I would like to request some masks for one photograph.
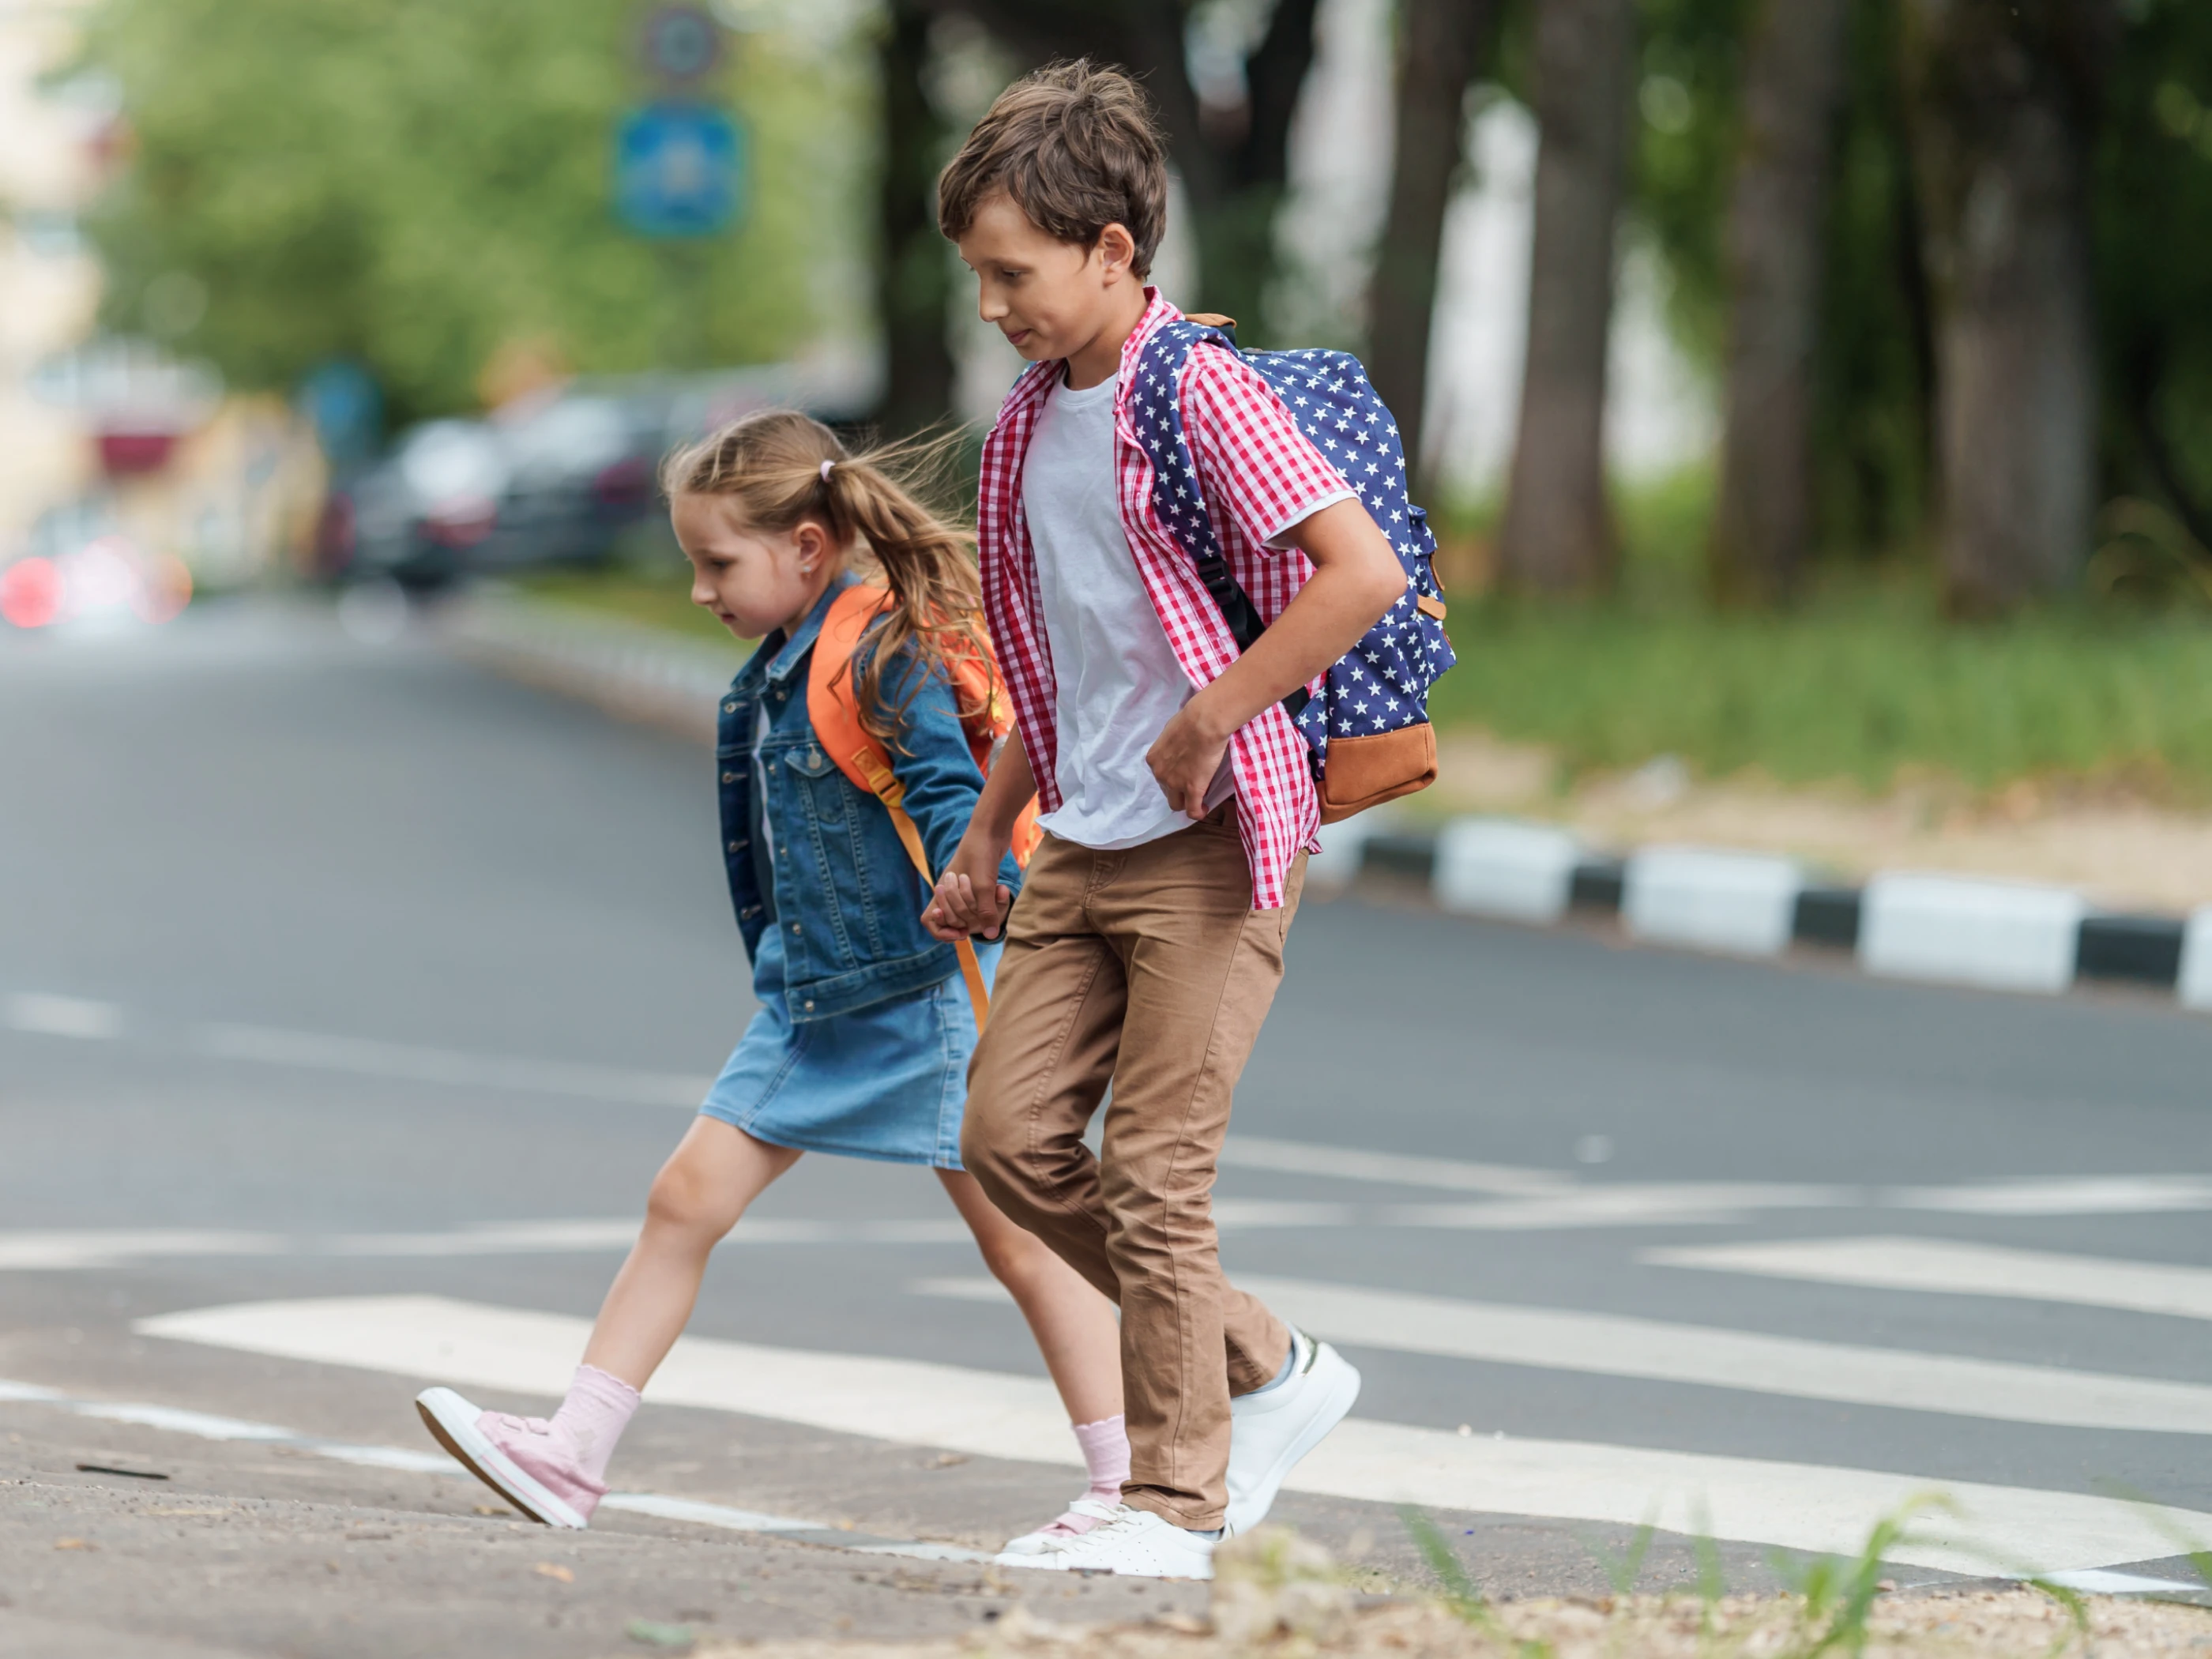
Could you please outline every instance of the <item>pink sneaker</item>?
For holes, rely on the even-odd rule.
[[[1011,1540],[1000,1553],[1016,1555],[1047,1555],[1064,1547],[1066,1543],[1115,1517],[1115,1506],[1087,1496],[1074,1500],[1065,1513],[1046,1527]]]
[[[556,1528],[583,1529],[608,1488],[579,1469],[566,1447],[550,1433],[548,1420],[481,1410],[453,1389],[441,1387],[425,1390],[416,1400],[418,1411],[432,1435],[458,1462],[530,1518]]]

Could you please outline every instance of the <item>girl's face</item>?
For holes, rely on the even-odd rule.
[[[691,598],[741,639],[757,639],[779,628],[789,632],[803,622],[827,586],[835,567],[829,536],[819,524],[807,520],[782,533],[759,530],[744,523],[733,497],[685,492],[672,498],[672,516],[675,533],[694,570]]]

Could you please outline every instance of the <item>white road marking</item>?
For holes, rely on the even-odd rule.
[[[1516,1197],[1550,1193],[1574,1185],[1574,1177],[1563,1172],[1372,1151],[1237,1134],[1228,1138],[1218,1159],[1221,1167],[1252,1169],[1342,1180],[1457,1190]]]
[[[1889,1559],[1956,1572],[2047,1572],[2109,1566],[2173,1554],[2175,1535],[2212,1538],[2212,1515],[2130,1504],[2075,1493],[1936,1480],[1888,1473],[1571,1442],[1463,1437],[1447,1431],[1352,1419],[1297,1468],[1291,1488],[1372,1502],[1639,1525],[1821,1553],[1855,1553],[1876,1522],[1925,1491],[1947,1490],[1962,1514],[1927,1517]],[[876,1439],[1066,1467],[1079,1465],[1063,1409],[1045,1380],[900,1359],[795,1351],[686,1336],[647,1389],[654,1401],[735,1412]],[[261,1354],[555,1397],[565,1388],[590,1328],[585,1319],[404,1295],[250,1304],[170,1314],[137,1322],[139,1334]]]
[[[1715,1225],[1741,1222],[1764,1210],[1850,1207],[1865,1202],[1864,1194],[1852,1188],[1768,1183],[1718,1182],[1616,1182],[1562,1188],[1550,1194],[1476,1204],[1389,1206],[1373,1212],[1373,1219],[1380,1224],[1465,1231],[1535,1231],[1644,1225]]]
[[[122,1012],[113,1003],[46,994],[20,994],[0,1001],[0,1023],[16,1031],[88,1040],[112,1040],[123,1035]]]
[[[339,1256],[358,1258],[445,1258],[538,1254],[626,1252],[635,1241],[641,1224],[635,1218],[514,1222],[443,1232],[346,1234],[325,1236],[192,1231],[0,1233],[0,1270],[97,1270],[134,1261],[193,1256]],[[953,1245],[971,1243],[971,1232],[957,1216],[908,1219],[851,1220],[800,1218],[761,1218],[746,1220],[723,1242],[742,1245]],[[1293,1217],[1270,1224],[1312,1224]]]
[[[1723,1271],[1795,1280],[2035,1300],[2212,1321],[2212,1268],[2087,1256],[1944,1239],[1899,1237],[1869,1237],[1649,1249],[1639,1258],[1655,1265]]]
[[[2045,1582],[2086,1594],[2118,1595],[2142,1595],[2182,1593],[2203,1593],[2207,1587],[2203,1583],[2161,1579],[2106,1570],[2093,1569],[2047,1574]]]
[[[557,1095],[619,1103],[696,1109],[712,1085],[711,1079],[525,1058],[496,1056],[240,1024],[216,1024],[201,1029],[196,1044],[203,1052],[220,1058],[331,1071],[394,1080]]]
[[[2039,1178],[1894,1189],[1882,1193],[1878,1200],[1887,1206],[1966,1214],[2023,1217],[2171,1212],[2212,1209],[2212,1175],[2172,1174],[2166,1175]]]
[[[323,1458],[356,1466],[401,1470],[468,1480],[475,1478],[444,1453],[331,1441],[273,1425],[150,1403],[76,1399],[50,1389],[0,1378],[0,1403],[31,1403],[58,1408],[88,1419],[127,1423],[219,1442],[247,1442],[290,1446]],[[951,1545],[913,1540],[878,1539],[847,1532],[831,1523],[751,1510],[665,1494],[610,1492],[600,1507],[744,1532],[793,1535],[855,1553],[972,1563],[988,1559],[988,1554]]]
[[[1486,1362],[2048,1425],[2196,1434],[2212,1433],[2212,1387],[1929,1353],[1802,1340],[1632,1317],[1469,1301],[1261,1276],[1238,1275],[1238,1285],[1263,1298],[1275,1312],[1318,1336],[1350,1345]],[[994,1280],[981,1277],[925,1279],[911,1286],[920,1294],[980,1302],[1003,1298]]]
[[[289,1247],[280,1235],[205,1230],[143,1231],[40,1231],[0,1233],[0,1269],[67,1270],[104,1267],[132,1259],[174,1255],[264,1255],[282,1254]]]

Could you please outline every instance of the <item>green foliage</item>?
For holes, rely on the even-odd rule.
[[[2152,495],[2181,508],[2198,544],[2212,542],[2212,10],[2194,0],[2151,0],[2127,34],[2108,94],[2095,197],[2096,259],[2111,414],[2107,439],[2108,467],[2117,490]]]
[[[1907,1539],[1913,1516],[1929,1509],[1956,1513],[1956,1504],[1942,1494],[1929,1493],[1911,1499],[1876,1522],[1854,1560],[1820,1556],[1801,1565],[1778,1554],[1773,1559],[1778,1575],[1802,1597],[1797,1639],[1787,1651],[1787,1659],[1819,1659],[1819,1656],[1840,1648],[1856,1656],[1863,1654],[1870,1637],[1867,1620],[1880,1589],[1886,1554]]]
[[[747,647],[736,642],[723,624],[690,599],[690,568],[680,552],[670,548],[665,567],[623,564],[591,570],[545,570],[520,578],[516,586],[531,597],[690,637],[730,646],[735,659],[744,655]]]
[[[1753,769],[1785,784],[1847,780],[1875,792],[1914,772],[1936,772],[1988,789],[2026,775],[2129,776],[2193,799],[2212,798],[2212,634],[2185,617],[2066,610],[2029,615],[2000,629],[1947,627],[1924,586],[1869,578],[1832,581],[1825,598],[1787,617],[1722,615],[1652,598],[1569,609],[1486,603],[1455,605],[1449,625],[1460,665],[1437,683],[1431,708],[1441,726],[1475,725],[1504,738],[1553,745],[1571,767],[1619,768],[1672,752],[1709,776]]]
[[[696,245],[655,246],[628,234],[613,218],[609,185],[614,122],[648,93],[632,59],[636,9],[619,0],[106,0],[93,18],[88,58],[120,78],[136,141],[136,159],[92,227],[109,264],[111,322],[137,328],[149,282],[176,270],[199,280],[210,295],[204,319],[177,343],[247,386],[283,388],[320,358],[351,355],[378,374],[400,418],[473,407],[480,368],[503,343],[546,344],[584,371],[757,361],[783,355],[824,324],[820,269],[836,244],[857,156],[844,137],[863,91],[768,34],[732,39],[731,64],[715,89],[749,124],[752,145],[750,216],[737,232]]]
[[[1399,1516],[1425,1561],[1443,1587],[1444,1605],[1458,1618],[1469,1624],[1481,1624],[1490,1617],[1486,1601],[1443,1532],[1425,1512],[1409,1504],[1400,1507]]]

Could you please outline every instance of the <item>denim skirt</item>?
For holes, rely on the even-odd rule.
[[[978,1036],[966,983],[962,976],[849,1012],[794,1025],[785,1004],[785,959],[778,928],[764,929],[754,962],[754,990],[761,1006],[709,1092],[701,1111],[765,1142],[790,1148],[952,1170],[961,1169],[958,1149],[968,1066]],[[994,975],[1001,945],[977,941],[987,982]]]

